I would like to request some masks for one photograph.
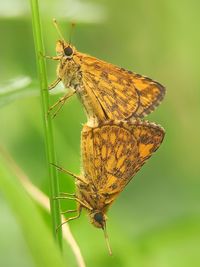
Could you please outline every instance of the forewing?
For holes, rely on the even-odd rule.
[[[121,191],[120,184],[119,180],[126,179],[132,174],[133,167],[136,166],[138,157],[137,143],[134,137],[130,131],[118,125],[107,125],[95,130],[94,135],[94,145],[96,148],[96,142],[100,137],[101,145],[101,149],[100,154],[95,153],[95,155],[101,162],[101,169],[98,169],[96,165],[97,172],[97,184],[99,189],[102,189],[103,192],[108,192]]]
[[[165,133],[164,129],[160,126],[155,124],[156,123],[151,123],[146,121],[142,122],[138,121],[134,123],[133,131],[132,129],[133,134],[138,141],[138,147],[140,163],[142,166],[146,160],[158,149],[162,142],[164,138]]]
[[[165,94],[165,88],[161,84],[146,77],[123,69],[113,65],[89,56],[83,54],[82,61],[82,79],[85,89],[93,92],[104,110],[108,118],[114,120],[120,120],[130,118],[135,118],[139,117],[141,118],[153,111],[159,104],[162,100]]]
[[[92,181],[98,191],[106,192],[121,191],[118,187],[120,179],[127,179],[132,174],[132,170],[137,163],[138,157],[137,143],[130,131],[118,125],[112,124],[108,124],[100,127],[92,128],[85,126],[82,133],[82,156],[84,173],[85,177]]]
[[[163,140],[165,133],[164,129],[160,126],[150,122],[137,120],[138,121],[123,123],[124,127],[125,127],[130,130],[131,133],[137,141],[137,145],[138,157],[136,162],[134,162],[131,175],[126,179],[121,180],[120,182],[120,186],[122,190],[134,176],[141,168],[144,164],[160,146]]]
[[[93,128],[89,127],[86,125],[84,125],[82,130],[81,137],[81,151],[82,167],[82,171],[85,179],[88,183],[92,182],[96,175],[95,171],[95,167],[94,162],[95,162],[94,153],[94,145],[93,132]]]
[[[85,126],[84,127],[82,135],[82,149],[83,167],[86,178],[87,179],[92,182],[98,191],[107,194],[119,193],[139,170],[145,162],[159,147],[164,137],[164,131],[161,127],[151,123],[139,121],[127,122],[120,123],[112,122],[108,122],[100,127],[92,128]]]

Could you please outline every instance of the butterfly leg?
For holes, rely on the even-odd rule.
[[[61,214],[72,213],[70,212],[74,213],[72,212],[77,212],[79,210],[75,209],[73,210],[69,210],[61,212]]]
[[[85,184],[89,184],[80,176],[76,175],[69,171],[53,163],[50,163],[54,166],[60,171],[64,173],[68,174],[78,180]]]
[[[90,206],[86,203],[85,203],[75,196],[71,197],[72,196],[58,196],[60,197],[55,197],[54,200],[62,200],[63,199],[74,200],[80,204],[80,205],[88,210],[93,210],[91,206]]]
[[[70,193],[60,192],[60,195],[63,195],[75,197],[76,196],[75,193]]]
[[[50,107],[48,111],[48,116],[52,110],[57,106],[58,106],[57,110],[54,112],[53,117],[54,118],[63,106],[67,99],[72,96],[75,92],[75,90],[74,90],[70,92],[59,99],[55,104]]]
[[[59,76],[57,79],[48,86],[48,90],[51,90],[57,86],[57,85],[61,80],[61,79]]]
[[[51,56],[43,55],[41,52],[41,56],[45,57],[47,59],[56,60],[60,60],[61,58],[61,56]]]
[[[68,218],[69,219],[64,220],[63,219],[61,224],[57,226],[56,231],[56,232],[61,228],[59,227],[63,227],[61,226],[67,223],[72,220],[74,220],[80,217],[82,209],[82,207],[80,204],[77,209],[78,210],[72,210],[73,212],[76,211],[78,212],[76,216]],[[70,212],[70,211],[71,210],[67,211]]]

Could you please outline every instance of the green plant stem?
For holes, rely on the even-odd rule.
[[[44,48],[42,36],[40,18],[39,11],[38,0],[30,0],[31,5],[32,17],[33,32],[35,45],[36,56],[37,60],[38,72],[40,83],[40,91],[42,103],[42,110],[45,136],[47,160],[49,173],[50,193],[50,203],[52,219],[53,231],[56,240],[62,248],[62,235],[61,228],[56,234],[56,228],[61,222],[60,212],[59,205],[59,201],[55,201],[54,198],[59,195],[58,177],[56,168],[50,164],[56,162],[53,136],[52,123],[51,117],[47,115],[49,107],[49,99],[47,78],[46,71],[46,65],[44,57],[41,55],[44,55]]]

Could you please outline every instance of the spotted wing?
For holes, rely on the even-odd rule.
[[[90,182],[93,183],[99,192],[111,194],[121,192],[126,185],[139,170],[145,162],[159,147],[164,137],[164,131],[161,127],[151,123],[139,121],[135,121],[134,123],[127,122],[123,123],[108,122],[108,123],[96,128],[91,128],[87,126],[84,126],[82,134],[82,151],[83,167],[86,179]]]
[[[157,107],[162,100],[165,94],[165,88],[161,84],[146,77],[123,69],[95,58],[84,55],[82,58],[82,79],[85,90],[91,95],[92,92],[95,95],[108,119],[117,120],[121,120],[129,118],[141,118],[150,113]]]

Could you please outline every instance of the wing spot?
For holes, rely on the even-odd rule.
[[[122,154],[123,149],[124,145],[121,144],[118,149],[116,155],[118,159]]]
[[[106,145],[103,145],[101,151],[102,159],[106,159],[107,149]]]
[[[110,138],[111,144],[113,144],[114,145],[116,141],[116,134],[113,132],[111,132]]]

